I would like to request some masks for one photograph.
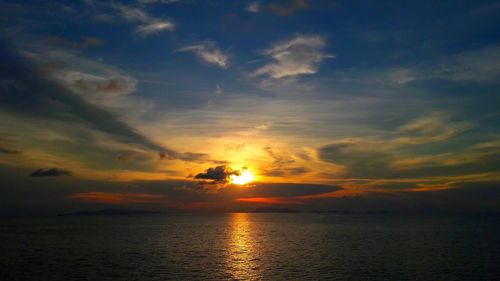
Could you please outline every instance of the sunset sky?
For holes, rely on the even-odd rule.
[[[0,214],[44,214],[108,208],[203,211],[245,211],[266,207],[306,210],[393,211],[500,211],[500,8],[498,1],[288,1],[228,1],[166,0],[90,1],[1,1],[0,9]]]

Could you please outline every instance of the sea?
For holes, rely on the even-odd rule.
[[[94,216],[64,216],[25,218],[0,218],[0,280],[233,280],[500,280],[500,217],[489,215],[422,215],[322,213],[177,213],[173,214],[110,215]]]

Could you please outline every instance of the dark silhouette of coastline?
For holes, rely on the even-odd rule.
[[[104,216],[113,215],[146,215],[161,214],[165,214],[168,212],[162,211],[140,210],[126,210],[106,209],[102,209],[104,210],[92,211],[81,211],[69,213],[62,214],[58,214],[58,216],[101,216],[106,215]]]

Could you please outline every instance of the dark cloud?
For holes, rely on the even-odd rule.
[[[193,161],[204,160],[202,159],[206,158],[207,154],[201,153],[191,153],[193,152],[180,153],[173,151],[169,150],[159,151],[159,159],[162,160],[176,160]]]
[[[379,178],[384,176],[391,155],[384,151],[373,149],[366,149],[362,143],[354,142],[340,142],[337,143],[326,145],[318,149],[318,156],[323,161],[340,165],[345,166],[347,169],[346,173],[352,176],[374,177]]]
[[[76,41],[72,41],[67,39],[55,36],[52,36],[47,38],[47,43],[51,45],[55,45],[60,46],[67,48],[75,48],[79,49],[82,48],[86,48],[103,45],[104,41],[101,39],[94,37],[84,37],[80,42]]]
[[[29,175],[32,177],[51,177],[70,176],[71,174],[71,172],[66,170],[56,168],[52,168],[50,169],[40,169],[36,170]]]
[[[473,159],[461,158],[455,158],[457,159],[450,158],[450,161],[439,161],[424,163],[420,163],[413,167],[405,168],[401,168],[391,172],[388,176],[396,178],[399,177],[428,177],[451,176],[457,176],[471,174],[493,173],[500,171],[500,151],[492,151],[482,154],[473,156]],[[462,153],[462,155],[467,155],[466,153]]]
[[[204,173],[200,173],[194,176],[195,179],[208,180],[209,180],[209,183],[226,183],[231,175],[239,175],[241,171],[234,170],[229,167],[222,165],[223,166],[219,166],[212,168],[208,168]]]
[[[178,159],[178,155],[177,153],[173,153],[170,151],[160,151],[159,154],[159,159],[162,160],[174,160]]]
[[[180,153],[179,155],[179,159],[186,161],[194,161],[201,160],[207,156],[205,153],[197,153],[188,152],[184,153]]]
[[[74,81],[71,85],[76,89],[83,92],[88,91],[94,91],[98,93],[119,93],[124,91],[124,86],[120,84],[120,82],[112,78],[100,83],[95,83],[95,81],[89,81],[85,79],[79,79]]]
[[[285,176],[295,176],[304,174],[310,172],[310,169],[309,169],[305,167],[291,167],[289,168],[274,168],[266,170],[263,173],[264,175],[276,177]]]
[[[385,149],[372,144],[361,141],[347,141],[326,145],[318,149],[318,156],[323,161],[344,166],[344,172],[345,176],[377,179],[394,179],[405,178],[424,179],[430,177],[443,177],[478,174],[494,172],[500,171],[500,150],[496,147],[483,148],[476,146],[467,147],[455,152],[448,152],[440,154],[421,154],[421,149],[417,145],[406,149],[399,147],[395,147],[390,150]]]
[[[9,83],[0,83],[0,91],[3,93],[0,96],[0,110],[15,113],[21,113],[25,116],[30,115],[37,118],[41,117],[67,120],[73,117],[73,121],[86,123],[95,129],[112,135],[121,141],[135,143],[152,150],[161,151],[166,151],[171,154],[176,154],[176,152],[163,148],[137,132],[132,128],[123,122],[119,120],[117,116],[101,108],[86,101],[80,96],[73,94],[63,87],[55,82],[45,79],[40,76],[39,72],[35,71],[36,67],[25,61],[7,48],[5,43],[0,41],[0,57],[3,61],[0,65],[0,76]]]
[[[282,5],[273,3],[268,5],[267,8],[271,13],[282,16],[291,16],[296,12],[302,10],[309,9],[310,5],[307,0],[292,0],[287,4],[289,5]]]
[[[249,195],[253,196],[274,197],[290,197],[310,195],[320,194],[342,190],[342,188],[338,186],[333,185],[315,184],[305,184],[283,183],[258,183],[248,191]]]
[[[7,148],[6,148],[2,146],[0,146],[0,154],[18,154],[22,153],[20,151]]]
[[[115,79],[109,79],[106,83],[102,85],[98,85],[96,89],[98,92],[102,92],[106,93],[110,92],[111,93],[119,92],[123,91],[123,86]]]
[[[125,162],[133,160],[135,160],[141,156],[141,154],[137,152],[133,151],[130,151],[126,152],[120,152],[116,157],[116,159],[120,161]]]

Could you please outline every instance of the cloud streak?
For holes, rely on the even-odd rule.
[[[7,148],[2,146],[0,146],[0,154],[10,154],[12,155],[21,154],[21,151],[16,150]]]
[[[85,37],[80,41],[82,42],[73,41],[63,38],[55,36],[50,36],[52,37],[47,38],[47,43],[51,45],[56,45],[61,46],[67,48],[83,49],[102,45],[106,42],[105,41],[101,39],[94,37]]]
[[[197,44],[191,45],[181,48],[176,51],[181,52],[192,52],[197,55],[200,60],[205,63],[211,65],[224,69],[228,68],[229,64],[229,55],[224,53],[221,49],[217,48],[215,43],[211,41],[206,41]]]
[[[414,120],[400,127],[399,132],[403,135],[393,141],[396,143],[403,144],[421,144],[442,141],[469,129],[473,126],[470,122],[450,122],[451,114],[444,112],[432,112],[424,116]]]
[[[269,4],[267,7],[268,10],[274,14],[281,16],[291,16],[298,11],[307,9],[311,6],[310,5],[307,0],[291,0],[289,4],[287,5],[273,4]]]
[[[318,71],[319,65],[325,58],[334,58],[335,56],[324,52],[323,49],[327,46],[324,38],[318,35],[312,34],[299,34],[289,40],[277,43],[272,47],[264,51],[264,54],[270,58],[272,62],[261,67],[252,73],[252,76],[267,76],[274,79],[278,79],[297,76],[314,74]]]
[[[164,19],[160,19],[153,17],[149,15],[144,11],[140,9],[131,7],[124,5],[117,5],[119,4],[113,6],[119,11],[121,16],[125,19],[129,21],[133,21],[142,23],[136,29],[135,31],[140,34],[144,36],[152,35],[157,34],[164,31],[172,31],[175,29],[175,25],[172,21]]]
[[[36,170],[29,175],[32,177],[53,177],[70,176],[71,174],[71,172],[66,170],[56,168],[52,168],[50,169],[40,169]]]
[[[260,2],[252,2],[250,3],[246,6],[245,10],[251,13],[258,13],[260,12],[260,8],[261,8]]]

